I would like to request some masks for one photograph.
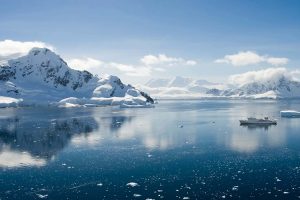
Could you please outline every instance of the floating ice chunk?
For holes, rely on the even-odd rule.
[[[276,181],[278,182],[282,181],[277,177],[275,177]]]
[[[134,182],[130,182],[126,184],[126,186],[135,187],[139,186],[139,184]]]
[[[183,197],[183,200],[187,200],[191,198],[188,197]]]
[[[44,195],[40,194],[36,194],[38,197],[39,198],[43,199],[48,197],[48,195],[46,194]]]
[[[96,185],[100,187],[104,185],[102,183],[98,183],[98,184]]]
[[[233,186],[232,191],[237,191],[239,186]]]
[[[132,195],[135,197],[141,197],[143,195],[137,194]]]
[[[61,104],[57,107],[64,108],[69,108],[82,107],[82,106],[78,104],[68,103],[63,103],[65,104]]]
[[[283,110],[285,111],[280,111],[281,117],[300,117],[300,112],[299,111],[291,110]]]

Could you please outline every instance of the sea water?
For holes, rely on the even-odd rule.
[[[274,199],[292,199],[300,197],[300,118],[280,118],[280,110],[297,110],[300,106],[300,101],[295,100],[285,101],[263,100],[192,100],[190,101],[160,101],[155,108],[147,108],[133,109],[114,107],[76,108],[47,108],[43,107],[29,108],[12,108],[0,109],[0,199],[6,199],[239,199]],[[249,117],[266,117],[276,119],[279,124],[268,126],[240,126],[239,120]]]

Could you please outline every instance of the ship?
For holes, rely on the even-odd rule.
[[[276,125],[277,123],[277,121],[275,120],[270,119],[267,117],[262,118],[264,119],[259,119],[252,117],[251,117],[246,120],[239,120],[241,125]]]

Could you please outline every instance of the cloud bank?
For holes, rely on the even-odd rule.
[[[250,71],[245,73],[233,75],[232,74],[229,78],[229,83],[232,84],[240,86],[250,83],[257,82],[261,83],[268,82],[276,82],[280,79],[283,78],[287,78],[288,80],[299,81],[300,79],[300,70],[296,70],[290,71],[285,68],[269,68],[267,69],[255,71]]]
[[[19,57],[27,54],[32,48],[36,47],[43,48],[47,48],[53,51],[54,51],[55,48],[52,45],[44,43],[45,42],[35,41],[27,41],[27,42],[8,40],[3,40],[5,41],[0,41],[0,61],[3,61]]]
[[[254,52],[250,51],[243,51],[236,54],[229,55],[225,55],[224,58],[219,59],[215,60],[215,63],[222,63],[231,64],[234,66],[241,66],[252,65],[261,63],[265,63],[264,62],[272,65],[277,66],[283,65],[288,63],[288,58],[280,57],[272,57],[265,55],[260,55]]]
[[[188,65],[192,66],[197,64],[197,62],[193,60],[186,60],[182,58],[170,57],[164,54],[160,54],[156,56],[154,55],[146,55],[144,56],[140,59],[141,63],[145,64],[146,65],[161,65],[165,64],[170,66],[175,65]]]
[[[91,70],[91,69],[99,67],[105,63],[103,61],[88,57],[85,58],[74,58],[67,61],[68,65],[74,69],[81,70]]]
[[[186,65],[192,66],[197,64],[197,62],[193,60],[186,60],[182,58],[169,57],[164,54],[161,54],[157,56],[151,55],[147,55],[143,56],[140,60],[141,64],[137,65],[126,64],[114,62],[106,62],[92,58],[83,58],[85,59],[78,58],[74,58],[69,60],[68,62],[71,67],[75,69],[82,70],[89,70],[96,73],[98,67],[104,67],[118,70],[120,72],[128,76],[137,77],[147,77],[151,76],[155,72],[165,72],[166,70],[165,66]]]
[[[141,77],[150,76],[152,72],[152,69],[150,67],[142,66],[127,65],[125,64],[111,62],[111,63],[108,64],[109,67],[115,68],[124,73],[128,76],[139,76]]]

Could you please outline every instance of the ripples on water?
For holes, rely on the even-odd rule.
[[[247,198],[260,199],[292,199],[300,197],[300,134],[300,118],[290,119],[280,118],[279,111],[285,109],[298,109],[300,104],[296,101],[220,101],[163,101],[154,109],[121,109],[117,107],[60,109],[50,108],[12,108],[0,110],[0,199],[151,199],[243,199]],[[238,120],[250,116],[261,117],[267,116],[278,119],[278,126],[240,126]]]

